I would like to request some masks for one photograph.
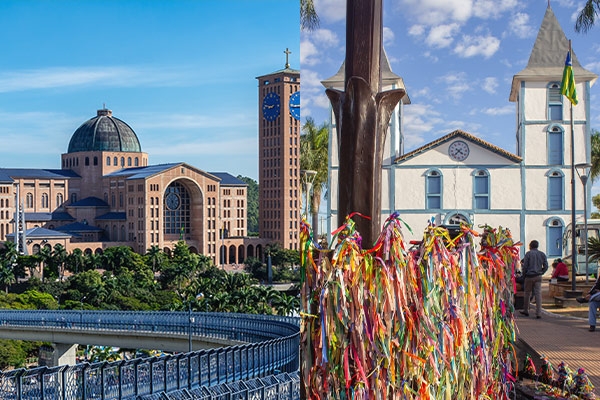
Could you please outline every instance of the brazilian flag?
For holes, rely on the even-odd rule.
[[[573,105],[577,105],[578,103],[575,85],[574,75],[572,67],[571,55],[569,50],[567,54],[563,73],[563,77],[561,85],[561,94],[567,97]]]

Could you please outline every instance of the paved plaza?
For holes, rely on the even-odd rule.
[[[587,318],[573,317],[559,313],[551,308],[553,301],[548,292],[548,284],[545,282],[542,288],[544,311],[541,319],[535,319],[535,304],[531,304],[530,317],[525,317],[516,312],[517,339],[523,341],[532,348],[540,355],[546,356],[555,368],[563,361],[575,372],[578,368],[583,367],[588,375],[595,388],[597,394],[600,390],[600,329],[590,333]],[[582,305],[581,310],[587,311],[587,305]],[[539,366],[539,359],[534,360],[535,364]],[[537,355],[531,354],[533,359]]]

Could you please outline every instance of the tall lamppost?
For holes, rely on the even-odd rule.
[[[589,281],[588,264],[588,242],[587,211],[587,183],[589,176],[589,169],[593,166],[588,163],[581,163],[575,165],[576,170],[579,177],[582,183],[584,191],[584,241],[585,267],[586,283],[590,282]]]
[[[192,340],[192,324],[194,320],[192,316],[192,301],[191,298],[188,302],[188,344],[189,352],[191,353],[193,349]],[[195,296],[196,301],[197,301],[204,298],[204,297],[203,293],[200,293]]]
[[[301,170],[300,173],[306,189],[305,200],[306,204],[305,205],[305,214],[308,221],[308,217],[310,209],[310,194],[312,190],[312,186],[317,173],[316,171],[312,170]]]

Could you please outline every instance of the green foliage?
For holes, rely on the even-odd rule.
[[[258,206],[259,198],[259,185],[255,180],[251,178],[238,175],[237,178],[243,181],[248,184],[247,191],[247,232],[249,236],[258,235],[259,229],[259,204]]]

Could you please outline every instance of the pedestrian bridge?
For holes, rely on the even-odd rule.
[[[269,398],[290,399],[299,398],[299,323],[297,318],[242,314],[219,313],[152,312],[1,310],[0,315],[0,338],[46,341],[69,346],[74,343],[139,348],[159,349],[167,351],[187,351],[176,355],[105,363],[67,365],[16,370],[0,373],[0,399],[133,399],[168,398],[165,393],[185,393],[189,396],[196,392],[199,397],[182,397],[178,394],[178,398],[223,398],[218,393],[244,392],[244,398],[265,399]],[[263,393],[258,397],[249,397],[251,393]],[[190,345],[199,350],[189,352]],[[208,395],[214,391],[218,396]]]

